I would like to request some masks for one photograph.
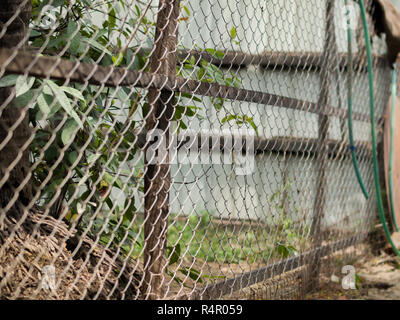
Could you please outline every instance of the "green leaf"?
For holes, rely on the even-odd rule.
[[[115,187],[117,187],[122,190],[124,186],[122,182],[119,178],[117,178],[114,184]]]
[[[88,44],[94,49],[100,52],[100,53],[104,53],[103,52],[111,56],[113,56],[111,52],[105,47],[95,40],[90,38],[84,38],[83,41]]]
[[[90,164],[91,164],[99,159],[100,155],[99,153],[93,153],[95,154],[90,154],[87,158],[87,163]]]
[[[361,279],[359,275],[359,274],[356,273],[355,276],[355,285],[357,290],[358,290],[360,289]]]
[[[180,121],[179,124],[179,128],[183,130],[186,130],[188,128],[186,124],[182,121]]]
[[[191,15],[189,9],[185,6],[183,6],[183,8],[187,15],[190,16]]]
[[[103,176],[103,179],[110,185],[112,185],[119,188],[119,189],[123,189],[123,185],[122,181],[118,178],[114,181],[114,179],[112,175],[107,172],[105,172]]]
[[[177,283],[182,284],[185,286],[187,285],[183,284],[183,280],[178,277],[174,274],[168,270],[166,270],[166,273],[177,282]]]
[[[50,114],[51,110],[50,106],[51,104],[52,103],[47,100],[51,99],[51,97],[47,95],[46,96],[43,92],[38,95],[37,101],[40,111],[45,115],[46,115]]]
[[[193,280],[199,283],[201,283],[203,282],[201,278],[200,271],[197,270],[193,268],[187,269],[188,268],[183,269],[183,268],[178,270],[185,275],[187,275]]]
[[[167,257],[169,260],[169,265],[175,264],[179,259],[181,254],[181,247],[179,243],[174,246],[175,247],[169,246],[167,248]]]
[[[235,39],[237,35],[236,29],[234,26],[230,31],[230,35],[231,39]]]
[[[78,90],[74,88],[65,86],[61,86],[60,89],[67,93],[68,93],[73,96],[83,101],[85,101],[85,99],[81,92]]]
[[[120,52],[117,56],[113,56],[112,59],[113,62],[115,66],[118,66],[123,60],[124,56],[122,52]]]
[[[279,194],[279,190],[276,190],[271,196],[269,200],[271,202],[273,202],[275,199]]]
[[[28,104],[30,108],[34,106],[33,100],[34,96],[34,90],[29,90],[29,91],[23,94],[16,98],[12,101],[12,105],[16,107],[26,107]]]
[[[116,13],[114,9],[110,3],[108,5],[109,9],[112,8],[109,12],[108,14],[109,30],[111,30],[115,28],[116,24]]]
[[[34,83],[35,79],[36,78],[31,77],[19,76],[16,81],[16,85],[15,83],[16,89],[16,97],[23,95],[25,93],[30,90]]]
[[[32,29],[30,33],[30,37],[34,37],[41,36],[41,33],[33,29]]]
[[[208,79],[212,81],[215,80],[218,84],[222,84],[224,85],[225,83],[222,70],[217,67],[214,65],[208,62],[203,59],[201,63],[202,69],[203,67],[205,71],[207,76],[212,79]]]
[[[62,130],[61,137],[62,142],[66,145],[72,141],[77,133],[78,125],[73,119],[67,121]]]
[[[126,245],[122,245],[121,248],[127,255],[131,250],[131,246],[128,244],[124,244]]]
[[[66,34],[66,38],[70,40],[74,37],[76,32],[78,29],[79,28],[77,23],[75,21],[71,20],[70,20],[67,27]]]
[[[71,165],[75,163],[75,162],[78,157],[78,153],[77,151],[73,151],[69,153],[68,154],[68,159]]]
[[[205,80],[206,82],[205,76],[206,76],[204,68],[200,68],[197,73],[196,76],[197,74],[197,79],[204,82]]]
[[[203,101],[199,98],[191,94],[183,93],[179,93],[180,96],[197,102],[201,102]]]
[[[45,85],[42,92],[39,94],[37,102],[40,110],[39,111],[36,116],[36,119],[40,120],[43,119],[43,120],[48,118],[55,114],[58,110],[62,109],[61,105],[58,101],[54,99],[53,95],[54,95],[50,88],[46,85]]]
[[[110,196],[109,194],[105,200],[104,200],[110,209],[113,208],[114,204],[112,200],[111,201]]]
[[[114,180],[112,176],[112,175],[107,172],[105,172],[103,176],[103,179],[110,185],[112,185],[114,181],[112,180]]]
[[[141,16],[141,12],[139,7],[136,3],[135,6],[135,7],[137,15],[139,18]]]
[[[128,92],[128,94],[122,89],[124,88],[119,88],[115,93],[116,96],[121,102],[126,103],[129,99],[133,99],[134,95],[127,96],[131,92]]]
[[[20,76],[15,74],[11,74],[13,75],[8,75],[1,78],[0,81],[0,87],[5,87],[14,86],[16,84],[17,80]]]
[[[294,256],[296,255],[297,249],[290,245],[285,245],[281,243],[277,242],[278,246],[277,248],[279,256],[280,255],[284,258],[288,257],[289,255]]]
[[[78,34],[72,38],[70,42],[69,50],[72,54],[77,55],[78,55],[84,52],[85,50],[85,46],[82,44],[80,34]]]
[[[252,117],[244,116],[243,115],[243,120],[251,125],[251,126],[255,131],[257,134],[258,136],[258,129],[254,122]]]
[[[238,125],[242,124],[246,122],[246,123],[250,124],[252,128],[256,131],[256,132],[258,136],[258,129],[253,120],[253,118],[246,115],[241,116],[241,115],[232,114],[225,117],[220,121],[223,123],[225,123],[230,121],[235,120]]]
[[[237,87],[236,79],[232,78],[226,78],[225,80],[225,84],[228,86],[235,87]]]
[[[69,51],[73,54],[74,54],[78,55],[79,53],[84,51],[84,47],[82,45],[80,32],[79,34],[79,27],[78,23],[72,20],[70,20],[67,27],[65,35],[65,39],[70,41],[69,47]]]
[[[195,110],[199,109],[195,106],[186,106],[185,111],[185,115],[189,117],[194,117],[196,115],[196,111]]]
[[[46,84],[50,87],[54,94],[54,95],[60,103],[62,107],[66,112],[69,115],[75,120],[80,127],[84,126],[80,118],[76,112],[74,111],[72,107],[69,99],[61,88],[54,82],[50,80],[46,80]]]
[[[219,59],[221,59],[226,55],[222,52],[211,48],[207,48],[206,50],[205,48],[206,52],[207,52],[214,56],[215,57]]]
[[[229,122],[229,121],[236,120],[236,123],[240,124],[244,123],[242,122],[244,121],[243,116],[235,114],[231,114],[225,117],[221,120],[222,123]]]
[[[224,100],[223,98],[216,98],[212,99],[212,102],[216,110],[221,110],[223,106]]]
[[[289,253],[287,249],[284,245],[279,244],[277,248],[278,254],[284,258],[286,258],[287,257]]]
[[[134,199],[131,199],[130,202],[131,202],[128,208],[126,208],[123,219],[128,223],[129,223],[133,220],[133,216],[134,214],[137,210],[135,206],[135,202]],[[128,204],[129,202],[128,198],[125,202],[125,208]]]
[[[108,244],[111,238],[111,235],[103,235],[104,236],[101,236],[100,240],[103,244],[107,245],[105,244]]]

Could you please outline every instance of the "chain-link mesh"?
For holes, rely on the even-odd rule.
[[[372,167],[367,64],[363,33],[357,2],[350,1],[346,8],[344,1],[244,0],[161,0],[157,1],[117,0],[3,0],[0,6],[0,125],[0,297],[39,299],[138,299],[301,298],[309,290],[318,288],[318,274],[346,264],[344,251],[351,250],[350,258],[360,254],[357,244],[364,243],[376,224],[376,210]],[[384,59],[381,39],[373,36],[376,121],[380,129],[389,94],[390,70]],[[347,92],[351,73],[355,147],[349,144],[347,121]],[[350,153],[355,148],[362,177],[371,196],[366,200],[356,180]],[[350,12],[350,25],[354,34],[352,67],[348,67],[347,19],[346,12]]]

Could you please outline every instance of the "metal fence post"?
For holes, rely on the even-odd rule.
[[[154,163],[147,157],[148,145],[145,150],[145,174],[144,178],[145,190],[145,216],[144,237],[145,241],[144,254],[144,282],[142,292],[146,299],[153,299],[164,298],[164,269],[166,265],[166,248],[169,208],[170,172],[168,144],[169,146],[169,132],[170,122],[174,113],[174,92],[163,89],[150,89],[148,97],[149,103],[149,109],[146,116],[146,132],[157,129],[162,131],[165,145],[168,150],[157,151],[166,153],[159,155],[163,158],[162,163]],[[173,78],[176,76],[177,54],[177,40],[179,8],[180,0],[161,0],[159,6],[153,52],[151,57],[150,72],[169,76]]]
[[[316,162],[317,171],[316,192],[314,204],[314,213],[311,228],[312,244],[314,248],[320,247],[322,242],[321,225],[325,212],[326,206],[327,182],[328,152],[329,124],[329,120],[328,109],[330,104],[331,70],[335,61],[336,47],[334,18],[335,4],[333,0],[328,0],[326,10],[326,31],[324,49],[323,55],[326,62],[321,69],[321,85],[318,103],[321,113],[319,116]],[[316,251],[308,267],[305,285],[306,291],[317,287],[319,282],[318,280],[320,269],[320,258],[317,251]]]

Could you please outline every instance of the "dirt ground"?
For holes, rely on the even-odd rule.
[[[364,258],[355,265],[356,271],[359,281],[357,285],[358,289],[348,289],[346,290],[342,288],[342,278],[344,275],[338,274],[334,274],[330,277],[325,277],[321,279],[321,288],[316,292],[307,295],[305,299],[318,300],[400,300],[400,259],[393,255],[382,250],[379,256]]]

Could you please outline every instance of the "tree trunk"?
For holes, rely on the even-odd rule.
[[[4,214],[8,217],[12,216],[17,219],[22,215],[25,208],[31,200],[32,194],[29,163],[29,146],[27,142],[30,136],[28,109],[19,107],[11,104],[15,94],[14,88],[7,87],[5,88],[0,88],[0,224],[4,219]],[[24,43],[23,42],[27,32],[31,13],[31,5],[30,1],[22,0],[1,0],[0,7],[0,48],[13,48]],[[5,34],[1,35],[2,30],[6,26]],[[17,16],[13,18],[16,12],[19,12]]]

